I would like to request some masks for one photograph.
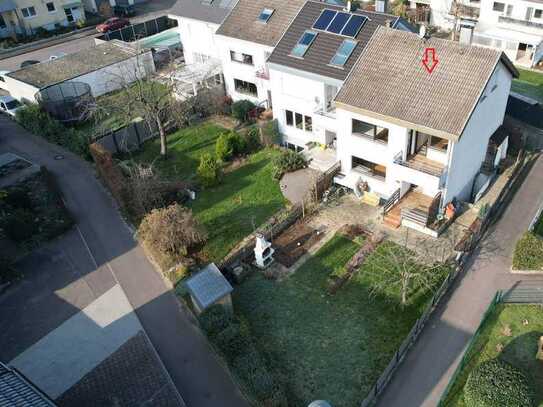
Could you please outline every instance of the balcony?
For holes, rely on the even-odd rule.
[[[314,111],[314,116],[315,125],[331,131],[335,131],[337,126],[336,125],[336,109],[331,107],[325,108],[320,107]]]
[[[543,23],[535,22],[527,20],[514,18],[505,16],[500,16],[499,18],[499,22],[502,23],[520,25],[527,27],[531,27],[536,28],[543,29]]]
[[[422,186],[426,189],[436,191],[442,188],[445,184],[447,173],[444,164],[429,159],[425,156],[419,153],[409,157],[405,160],[402,159],[404,153],[398,153],[394,159],[394,168],[395,176],[398,181],[403,181],[412,184]]]
[[[456,3],[456,6],[453,2],[450,13],[451,15],[474,20],[478,20],[480,13],[480,7],[471,6],[459,3]]]
[[[445,165],[441,163],[427,158],[425,155],[419,153],[409,156],[406,161],[402,159],[404,153],[400,152],[394,158],[394,163],[403,166],[428,174],[435,177],[441,177],[444,172]]]

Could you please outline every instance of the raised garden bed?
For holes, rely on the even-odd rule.
[[[323,231],[319,231],[309,226],[301,219],[273,240],[273,246],[275,249],[274,259],[286,267],[291,267],[304,255],[308,253],[309,249],[322,239],[324,235]]]

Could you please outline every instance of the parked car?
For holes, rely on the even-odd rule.
[[[16,99],[11,96],[0,96],[0,112],[4,113],[12,117],[15,117],[16,111],[23,106]]]
[[[36,60],[25,60],[20,64],[20,68],[25,68],[25,67],[40,63],[40,61]]]
[[[128,19],[116,17],[112,17],[103,23],[96,26],[97,31],[103,33],[120,29],[128,25],[130,25],[130,23]]]
[[[5,76],[11,71],[5,70],[0,70],[0,89],[7,90]]]
[[[125,4],[127,5],[118,5],[114,6],[114,12],[115,16],[122,17],[132,17],[136,15],[136,14],[135,6],[133,5]]]

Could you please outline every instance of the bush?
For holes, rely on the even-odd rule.
[[[533,390],[529,384],[528,380],[523,373],[508,363],[498,359],[493,359],[483,362],[472,371],[467,380],[464,389],[464,399],[467,407],[494,407],[498,406],[519,407],[526,407],[533,406]]]
[[[288,149],[284,149],[282,153],[273,160],[273,177],[278,180],[286,173],[295,171],[307,167],[307,161],[303,155],[294,151]]]
[[[24,209],[16,209],[4,217],[2,223],[2,227],[9,238],[16,242],[23,242],[30,239],[37,230],[37,225],[34,220],[34,215],[31,211]]]
[[[168,271],[166,276],[174,286],[180,281],[185,278],[189,275],[189,267],[183,264],[182,264],[175,266],[171,269]]]
[[[245,138],[239,134],[233,131],[229,131],[231,132],[224,133],[220,135],[216,142],[215,149],[217,159],[223,162],[230,160],[234,156],[244,155],[247,151],[247,144]]]
[[[249,131],[242,136],[245,144],[245,153],[249,154],[257,151],[261,149],[262,145],[260,141],[260,133],[258,127],[252,127]]]
[[[199,165],[197,169],[197,173],[199,180],[203,186],[208,187],[214,186],[220,183],[222,176],[222,169],[220,164],[215,157],[208,153],[201,154]]]
[[[36,135],[44,138],[50,142],[57,144],[81,156],[86,159],[90,159],[89,146],[89,139],[83,133],[72,128],[65,127],[62,123],[53,118],[36,104],[30,104],[17,110],[16,115],[17,122],[30,132]]]
[[[543,239],[531,232],[527,232],[520,238],[515,247],[513,258],[513,268],[519,270],[541,270],[543,267]]]
[[[11,207],[15,209],[23,209],[28,210],[32,209],[33,205],[30,197],[27,190],[20,188],[14,188],[9,190],[9,191],[4,199],[5,203]]]
[[[190,210],[176,203],[165,208],[155,209],[145,216],[140,225],[138,232],[140,237],[155,250],[178,256],[184,256],[188,254],[189,250],[205,242],[206,237],[206,233],[202,226],[196,221]]]
[[[241,122],[248,122],[248,114],[251,110],[255,108],[255,104],[249,100],[239,100],[241,101],[234,102],[231,106],[232,116],[236,119]]]
[[[223,305],[219,304],[214,304],[205,310],[199,315],[199,319],[200,325],[207,335],[212,338],[227,328],[230,324],[232,320],[232,315],[227,311]]]

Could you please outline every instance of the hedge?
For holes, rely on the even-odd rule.
[[[513,268],[517,270],[543,270],[543,239],[531,232],[527,232],[519,239],[515,247],[513,258]]]
[[[492,359],[483,362],[472,371],[467,380],[464,389],[464,400],[467,407],[495,407],[499,406],[516,407],[528,407],[533,406],[533,398],[534,392],[526,376],[519,370],[510,364],[499,359]]]
[[[292,150],[286,149],[281,152],[282,153],[273,160],[273,177],[278,180],[286,173],[295,171],[307,167],[307,161],[303,155]]]

